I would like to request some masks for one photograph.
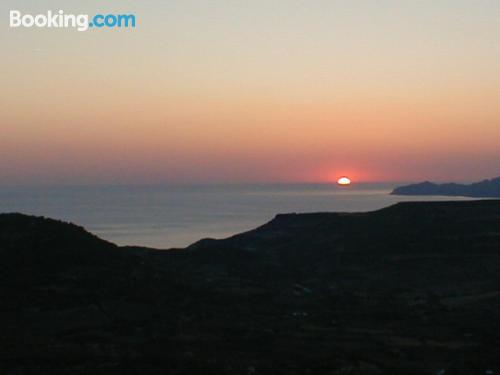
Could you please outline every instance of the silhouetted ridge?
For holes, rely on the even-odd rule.
[[[73,224],[42,217],[29,216],[17,213],[10,214],[0,214],[0,238],[2,246],[1,250],[6,250],[11,246],[17,246],[21,241],[25,245],[39,247],[48,244],[58,246],[62,246],[67,241],[72,241],[72,245],[85,246],[115,246],[112,244],[100,239],[83,228]]]
[[[2,263],[8,262],[8,267],[17,266],[25,266],[32,263],[52,268],[58,266],[63,267],[75,264],[81,265],[112,260],[119,254],[115,245],[100,239],[83,228],[72,224],[41,217],[36,217],[19,214],[0,214],[0,254]],[[113,255],[109,253],[114,250]]]
[[[452,183],[437,184],[426,181],[421,183],[398,187],[393,190],[392,194],[397,195],[434,195],[455,196],[495,198],[500,198],[500,177],[489,180],[486,180],[468,185]]]

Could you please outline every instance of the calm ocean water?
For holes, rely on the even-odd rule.
[[[121,245],[139,245],[160,248],[183,247],[203,238],[222,238],[254,228],[270,220],[278,213],[332,211],[342,211],[346,212],[375,210],[401,201],[416,200],[449,200],[466,198],[434,197],[402,197],[388,195],[395,184],[367,184],[341,188],[334,185],[319,185],[303,184],[281,185],[235,185],[213,186],[102,186],[68,187],[0,187],[0,212],[18,212],[49,217],[73,222],[105,239]]]

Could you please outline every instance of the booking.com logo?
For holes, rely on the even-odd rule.
[[[53,12],[49,10],[46,14],[39,14],[35,15],[29,14],[23,14],[18,10],[10,10],[10,28],[22,27],[29,28],[35,27],[40,28],[74,28],[80,31],[86,31],[92,28],[135,28],[136,24],[136,17],[132,14],[97,14],[92,17],[86,14],[66,14],[61,9],[57,12]]]

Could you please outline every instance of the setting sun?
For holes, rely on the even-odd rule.
[[[342,177],[341,177],[337,180],[337,184],[343,186],[347,186],[351,184],[351,180],[348,177],[344,176]]]

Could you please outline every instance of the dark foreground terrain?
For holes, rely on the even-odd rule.
[[[500,176],[489,180],[485,180],[470,184],[462,184],[452,183],[438,184],[427,181],[425,182],[398,187],[393,190],[391,194],[396,195],[431,195],[454,196],[472,197],[481,198],[500,198]]]
[[[15,214],[0,214],[0,374],[385,374],[500,374],[500,201],[476,201],[472,202],[402,203],[376,212],[351,214],[333,213],[279,215],[269,223],[253,231],[224,240],[204,240],[184,250],[159,251],[137,248],[120,248],[93,236],[80,227],[52,220]]]

